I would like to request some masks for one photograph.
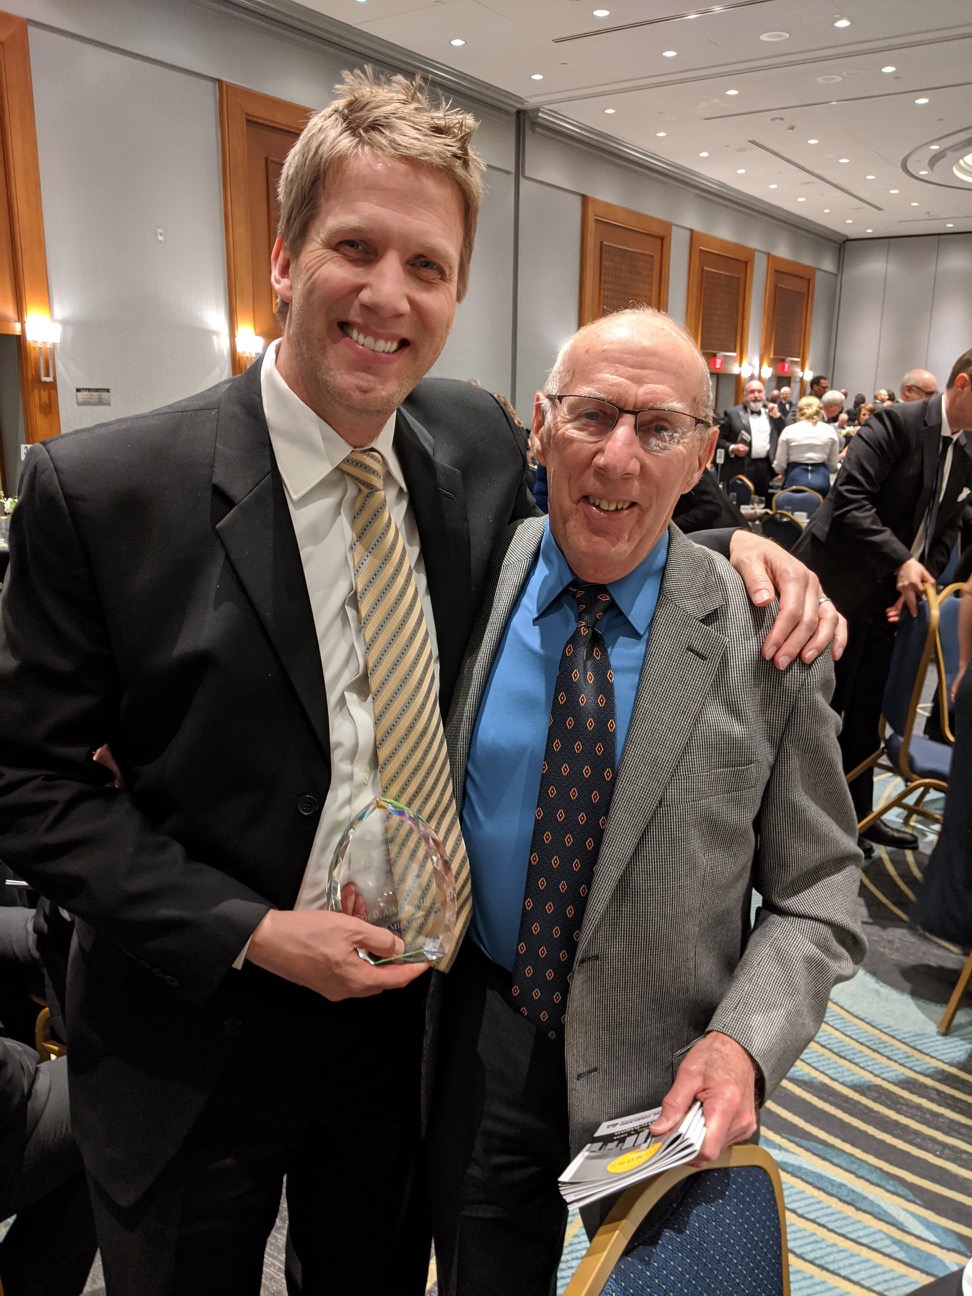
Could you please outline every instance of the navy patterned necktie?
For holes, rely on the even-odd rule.
[[[569,987],[586,904],[611,800],[616,757],[614,684],[608,651],[598,623],[613,601],[604,585],[570,586],[577,603],[577,625],[563,650],[553,695],[513,973],[513,996],[521,1012],[553,1040],[563,1035]]]

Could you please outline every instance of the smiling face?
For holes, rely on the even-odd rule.
[[[278,238],[272,253],[272,284],[279,297],[290,305],[277,359],[277,370],[295,393],[352,445],[367,445],[439,356],[452,328],[457,300],[457,280],[463,237],[463,205],[457,186],[443,173],[425,165],[365,151],[340,163],[328,176],[319,206],[298,256],[292,257]]]
[[[612,432],[600,444],[574,439],[565,431],[555,402],[549,422],[545,420],[543,403],[538,395],[534,411],[534,432],[539,442],[537,458],[547,469],[550,526],[555,540],[574,573],[583,581],[607,584],[628,574],[646,557],[667,527],[678,497],[697,482],[712,453],[717,428],[660,452],[642,448],[631,415],[622,415]],[[691,344],[657,317],[626,314],[607,318],[580,333],[570,347],[558,392],[598,396],[626,409],[677,409],[703,418],[707,413],[700,393],[709,387],[705,366]]]

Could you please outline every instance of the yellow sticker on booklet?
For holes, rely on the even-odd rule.
[[[662,1142],[658,1141],[651,1144],[644,1148],[630,1151],[616,1158],[608,1164],[607,1171],[612,1174],[626,1173],[643,1165],[651,1159],[662,1148]]]

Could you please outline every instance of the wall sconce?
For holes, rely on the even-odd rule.
[[[747,381],[755,371],[755,367],[747,361],[745,361],[739,366],[739,372]]]
[[[808,368],[804,370],[802,374],[802,378],[805,379],[808,384],[811,383],[814,376],[814,371]]]
[[[242,329],[237,334],[235,340],[235,347],[238,355],[245,368],[249,367],[262,352],[264,348],[264,340],[250,329]]]
[[[37,349],[39,380],[45,383],[51,383],[55,381],[54,362],[54,348],[61,340],[61,325],[45,315],[38,313],[31,313],[25,321],[24,332],[28,344]]]
[[[772,376],[773,370],[771,366],[764,364],[760,370],[760,374],[764,381]]]

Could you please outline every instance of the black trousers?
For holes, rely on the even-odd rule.
[[[563,1044],[546,1039],[511,1004],[509,972],[488,961],[468,939],[452,971],[445,980],[429,1151],[431,1199],[440,1296],[552,1296],[567,1220],[567,1209],[557,1189],[557,1178],[570,1159]]]
[[[400,992],[334,1004],[250,967],[243,971],[252,990],[238,1053],[167,1172],[132,1208],[120,1208],[100,1184],[90,1184],[108,1296],[259,1296],[266,1240],[275,1223],[285,1174],[289,1219],[287,1280],[291,1296],[420,1296],[425,1290],[430,1251],[430,1233],[420,1148],[420,1093],[426,976]]]
[[[16,1213],[15,1221],[0,1246],[0,1279],[8,1296],[78,1296],[83,1291],[95,1254],[95,1234],[81,1158],[70,1130],[66,1057],[39,1065],[23,1122],[23,1141],[14,1158],[3,1166],[3,1190],[0,1194],[0,1220]]]
[[[848,642],[844,655],[835,665],[835,689],[831,705],[844,717],[839,740],[845,774],[850,771],[880,748],[880,721],[884,692],[893,652],[896,626],[886,621],[883,608],[868,616],[850,618]],[[873,768],[869,768],[848,786],[858,822],[871,812],[873,800]]]

